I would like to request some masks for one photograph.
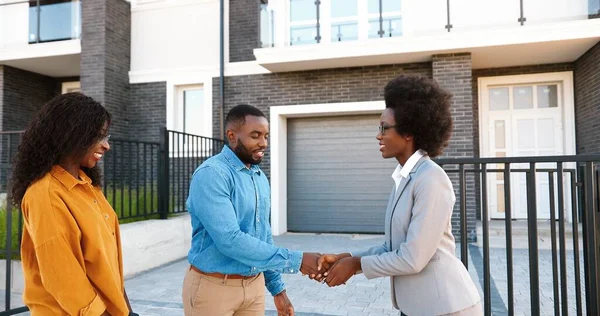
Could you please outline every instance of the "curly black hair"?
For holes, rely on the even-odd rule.
[[[425,150],[431,158],[439,156],[447,145],[451,136],[453,123],[450,108],[451,94],[442,88],[434,81],[425,77],[401,75],[388,83],[384,89],[385,107],[394,109],[395,129],[399,135],[413,135],[415,148]]]
[[[99,103],[90,97],[80,93],[67,93],[56,97],[43,105],[25,131],[14,159],[14,166],[11,181],[11,196],[14,204],[19,206],[29,185],[41,178],[65,157],[83,158],[89,148],[106,136],[112,120],[111,114]],[[99,186],[101,181],[101,171],[97,166],[93,168],[81,168],[90,178],[94,186]]]

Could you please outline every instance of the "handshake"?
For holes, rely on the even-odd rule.
[[[344,284],[354,275],[358,272],[362,270],[360,257],[352,257],[350,253],[334,254],[304,253],[300,270],[303,275],[307,275],[311,279],[321,283],[327,283],[329,287],[333,287]]]

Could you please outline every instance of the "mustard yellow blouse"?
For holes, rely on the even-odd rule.
[[[99,188],[92,186],[90,178],[81,170],[78,180],[60,166],[54,166],[51,171],[28,188],[22,201],[22,210],[24,217],[24,226],[21,249],[21,253],[25,284],[24,301],[33,315],[101,315],[105,310],[112,315],[128,315],[129,313],[124,297],[124,284],[120,234],[118,220],[114,211]]]

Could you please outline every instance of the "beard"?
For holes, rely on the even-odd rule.
[[[243,163],[248,164],[259,164],[262,160],[262,158],[256,159],[254,159],[251,151],[247,149],[239,138],[238,137],[236,147],[234,148],[234,152]]]

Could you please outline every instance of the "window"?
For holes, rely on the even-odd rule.
[[[72,82],[63,82],[62,85],[61,90],[62,94],[73,92],[80,92],[81,90],[80,83],[79,81],[76,81]]]
[[[315,4],[315,0],[290,0],[290,45],[294,45],[316,43],[320,42],[320,38],[317,38],[317,10]]]
[[[76,39],[80,37],[81,29],[81,12],[80,1],[76,0],[38,0],[34,1],[29,1],[29,44],[36,43]]]
[[[395,37],[402,36],[402,19],[401,0],[288,0],[290,45],[314,44],[323,41],[335,42],[352,41],[372,38]]]
[[[368,0],[368,13],[369,25],[368,36],[369,38],[388,37],[396,37],[402,35],[401,0],[381,0],[381,21],[380,18],[380,0]]]
[[[269,7],[268,0],[261,0],[260,5],[260,47],[264,48],[267,47],[273,47],[275,42],[274,35],[274,18],[275,12],[273,8]]]
[[[191,85],[175,86],[176,99],[171,110],[167,107],[167,128],[177,132],[172,134],[170,139],[171,145],[171,155],[181,157],[199,155],[207,155],[206,151],[210,150],[212,145],[207,142],[205,138],[195,137],[190,135],[208,137],[212,137],[212,110],[210,96],[205,93],[205,90],[211,91],[210,83],[202,85]]]
[[[336,42],[352,40],[358,40],[358,0],[331,0],[331,42]]]
[[[180,130],[185,133],[190,134],[199,135],[203,134],[203,127],[204,95],[204,90],[201,88],[191,88],[187,89],[182,89],[181,102],[182,119],[181,120]]]

